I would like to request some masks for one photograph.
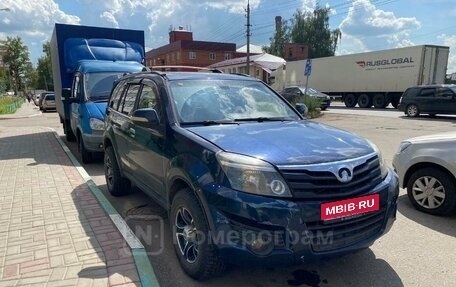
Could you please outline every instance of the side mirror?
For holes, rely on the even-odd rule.
[[[159,118],[157,113],[155,109],[149,108],[145,108],[141,109],[137,109],[137,110],[133,112],[133,114],[131,118],[132,122],[139,126],[148,127],[159,124]]]
[[[305,117],[307,117],[308,113],[308,109],[306,105],[303,103],[297,103],[295,107],[298,112]]]

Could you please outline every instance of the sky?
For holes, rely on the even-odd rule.
[[[0,0],[0,41],[8,36],[20,37],[29,48],[31,61],[36,64],[38,58],[43,55],[42,44],[49,40],[55,23],[61,23],[145,30],[146,51],[167,44],[169,29],[176,29],[180,26],[192,31],[194,40],[235,43],[239,47],[246,44],[246,23],[245,10],[247,6],[247,0],[74,0]],[[343,34],[335,55],[347,54],[424,44],[450,46],[450,58],[448,66],[448,73],[456,73],[456,0],[329,0],[325,1],[309,0],[250,0],[251,16],[251,43],[259,46],[268,45],[275,29],[274,18],[280,16],[286,20],[290,20],[297,9],[311,11],[318,5],[331,7],[330,29],[339,28]],[[1,10],[8,7],[9,11]]]

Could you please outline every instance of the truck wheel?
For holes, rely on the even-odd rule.
[[[355,107],[357,102],[356,100],[356,96],[353,94],[350,94],[346,95],[344,100],[345,106],[351,108]]]
[[[358,101],[358,106],[362,108],[370,108],[372,105],[372,101],[368,94],[363,94],[359,96]]]
[[[91,152],[86,149],[84,144],[82,136],[79,136],[78,139],[78,150],[81,156],[81,159],[84,164],[90,163],[92,160],[92,156]]]
[[[107,186],[109,193],[114,196],[121,196],[130,193],[131,189],[131,184],[128,179],[121,176],[120,169],[116,159],[114,151],[112,146],[108,146],[105,151],[104,158],[104,169]]]
[[[73,142],[77,139],[76,138],[74,134],[71,129],[71,127],[69,121],[64,121],[63,124],[64,131],[66,138],[67,141],[69,142]]]
[[[214,243],[208,238],[209,234],[209,225],[205,215],[197,199],[190,189],[186,188],[179,191],[173,200],[170,215],[170,223],[173,234],[174,241],[173,243],[175,251],[181,266],[188,275],[196,279],[201,280],[216,276],[225,270],[225,263],[219,255]]]
[[[418,108],[415,104],[411,104],[407,106],[406,111],[406,115],[410,117],[415,117],[419,116],[419,112],[420,113]]]
[[[434,168],[427,167],[418,170],[412,174],[407,184],[407,192],[410,200],[416,209],[428,213],[436,215],[447,215],[453,212],[456,205],[456,187],[454,182],[454,178],[444,171]]]
[[[373,98],[373,104],[375,108],[381,109],[385,108],[387,104],[386,101],[385,96],[382,94],[376,94]]]

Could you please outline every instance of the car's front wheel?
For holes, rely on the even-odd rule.
[[[420,113],[418,108],[415,104],[411,104],[407,106],[406,111],[406,115],[410,117],[415,117],[419,116],[419,112]]]
[[[129,180],[121,176],[120,169],[112,146],[108,146],[105,151],[104,158],[104,165],[105,177],[107,185],[107,188],[110,194],[114,196],[121,196],[130,193],[131,188],[131,184]]]
[[[447,215],[454,211],[456,204],[456,192],[455,179],[448,173],[439,169],[427,167],[418,170],[413,173],[408,181],[407,188],[408,197],[416,209],[428,213],[436,215]]]
[[[171,229],[173,233],[173,242],[175,251],[181,266],[188,275],[196,279],[201,280],[213,277],[223,272],[225,268],[225,264],[222,258],[218,255],[218,251],[213,243],[208,236],[210,235],[208,222],[204,213],[197,199],[190,189],[182,189],[173,199],[170,216]]]

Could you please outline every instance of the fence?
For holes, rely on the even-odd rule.
[[[20,108],[24,101],[24,100],[20,98],[21,99],[16,99],[11,103],[7,103],[11,101],[4,102],[0,102],[0,114],[11,114],[16,112],[16,110]]]

